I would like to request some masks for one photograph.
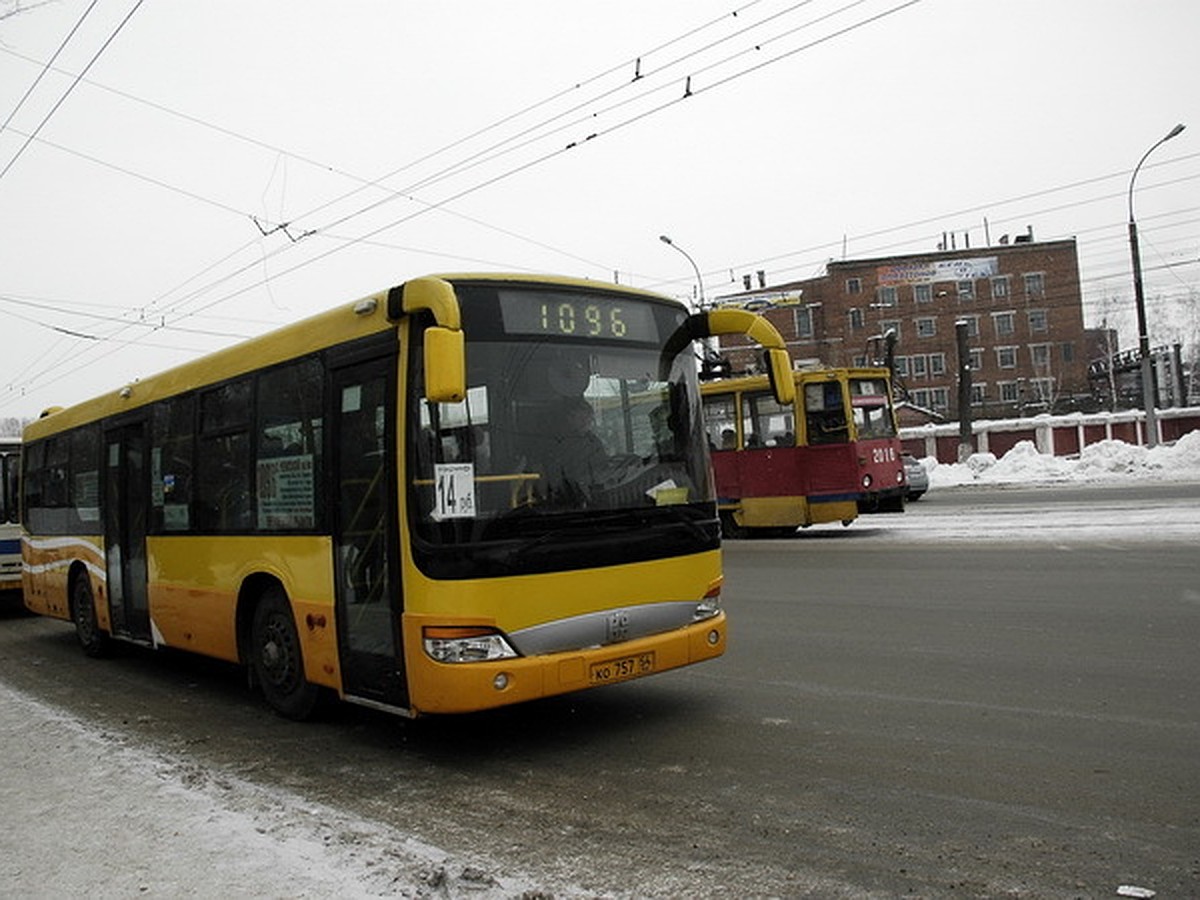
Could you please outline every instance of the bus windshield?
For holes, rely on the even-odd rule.
[[[467,342],[468,392],[462,403],[429,403],[412,390],[409,423],[412,516],[418,565],[436,577],[471,577],[576,568],[711,549],[718,539],[715,502],[698,403],[694,357],[689,351],[663,363],[663,345],[684,318],[679,308],[634,297],[459,286]],[[414,360],[409,380],[419,381],[421,364]]]
[[[862,440],[895,437],[897,433],[890,403],[889,386],[884,379],[852,378],[848,380],[854,419],[858,438]]]

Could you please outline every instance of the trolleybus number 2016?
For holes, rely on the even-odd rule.
[[[590,669],[590,683],[594,685],[614,682],[638,677],[653,672],[655,667],[655,655],[652,651],[593,664]]]
[[[627,336],[627,327],[622,315],[621,307],[606,308],[596,304],[577,305],[573,303],[560,302],[558,303],[542,303],[540,307],[542,329],[546,331],[555,331],[565,335],[582,334],[592,337],[608,337],[621,338]]]

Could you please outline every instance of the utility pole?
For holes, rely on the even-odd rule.
[[[959,431],[958,462],[965,462],[974,451],[972,436],[971,405],[972,385],[970,354],[968,344],[968,321],[958,320],[955,324],[959,372],[958,399]]]

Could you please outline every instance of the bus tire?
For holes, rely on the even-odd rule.
[[[77,638],[85,656],[99,658],[105,656],[110,649],[111,639],[99,627],[94,598],[87,575],[78,574],[71,580],[71,610]]]
[[[290,604],[281,588],[275,586],[267,590],[260,599],[254,611],[251,632],[251,665],[255,679],[269,705],[288,719],[303,720],[312,715],[320,698],[320,688],[306,680],[301,647]]]

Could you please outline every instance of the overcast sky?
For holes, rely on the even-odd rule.
[[[657,239],[665,232],[697,262],[709,298],[738,288],[743,274],[764,269],[769,283],[817,275],[828,260],[925,251],[951,231],[975,247],[1032,229],[1037,240],[1078,237],[1089,325],[1117,324],[1125,347],[1136,343],[1126,227],[1129,178],[1140,156],[1179,121],[1189,130],[1154,152],[1138,177],[1136,200],[1153,340],[1193,340],[1200,327],[1200,119],[1199,6],[1192,0],[759,0],[454,3],[131,0],[0,0],[0,253],[0,416],[34,415],[47,405],[74,402],[280,324],[430,272],[509,270],[570,274],[690,296],[696,279],[688,259]]]

